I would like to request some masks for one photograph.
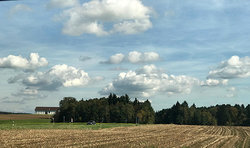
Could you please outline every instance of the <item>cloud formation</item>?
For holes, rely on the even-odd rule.
[[[190,93],[193,86],[198,86],[200,85],[200,81],[198,79],[191,77],[183,75],[178,76],[170,75],[164,73],[153,65],[145,65],[144,67],[135,71],[131,71],[125,72],[120,73],[119,76],[99,92],[102,95],[106,95],[110,93],[115,93],[119,95],[125,94],[126,93],[139,96],[148,97],[154,95],[155,93],[159,93],[176,94],[183,93],[187,94]]]
[[[52,87],[57,88],[61,86],[67,87],[76,86],[82,86],[87,85],[90,79],[87,73],[82,70],[78,69],[74,67],[63,64],[64,65],[57,65],[53,66],[50,70],[44,73],[38,73],[35,75],[31,75],[24,80],[23,83],[28,86],[35,86],[39,87],[44,90],[53,89]]]
[[[13,83],[20,82],[25,86],[29,88],[32,88],[36,90],[53,91],[58,90],[58,88],[63,86],[64,87],[83,86],[87,85],[90,81],[91,80],[87,73],[82,70],[78,69],[74,67],[63,64],[61,65],[56,65],[46,72],[38,72],[33,74],[27,75],[23,75],[17,76],[8,80],[9,83]]]
[[[64,11],[61,16],[65,21],[62,31],[65,34],[73,36],[79,36],[83,34],[94,34],[98,36],[102,36],[107,35],[114,33],[133,34],[143,32],[147,30],[153,26],[150,20],[150,15],[153,11],[148,7],[144,6],[141,0],[127,0],[123,1],[119,0],[92,0],[81,5],[77,5],[71,8]],[[112,29],[106,29],[110,27]]]
[[[237,56],[232,56],[231,58],[226,61],[221,62],[215,69],[210,71],[208,77],[211,78],[228,79],[239,78],[243,78],[250,77],[250,58],[248,57],[241,58]]]
[[[142,53],[135,51],[131,51],[133,52],[129,52],[128,57],[128,61],[132,63],[140,63],[147,62],[151,62],[159,60],[160,57],[158,53],[152,52],[146,52]]]
[[[113,64],[118,64],[124,61],[125,55],[121,53],[117,53],[119,54],[112,55],[109,59],[108,61],[102,62],[100,63]]]
[[[37,54],[39,53],[31,53],[29,59],[24,58],[21,56],[10,55],[7,57],[0,58],[0,68],[18,69],[25,70],[34,70],[40,67],[43,67],[48,65],[48,61],[44,58],[42,57],[41,59],[40,56]]]
[[[137,51],[131,51],[133,52],[129,52],[128,55],[123,55],[125,54],[120,53],[113,55],[109,58],[110,59],[104,62],[100,62],[102,63],[111,64],[119,64],[123,62],[129,62],[134,64],[137,63],[144,63],[158,61],[160,58],[159,54],[154,52],[146,52],[142,53]]]
[[[201,81],[201,84],[199,85],[204,86],[214,86],[223,85],[227,85],[228,83],[228,79],[219,79],[221,80],[215,79],[208,79],[205,81]]]

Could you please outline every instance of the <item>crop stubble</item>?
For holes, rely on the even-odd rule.
[[[0,146],[3,147],[205,147],[222,147],[226,148],[231,147],[243,147],[245,148],[250,147],[250,127],[240,127],[218,126],[202,126],[180,125],[140,125],[142,126],[124,127],[112,128],[97,130],[73,130],[67,129],[61,130],[62,129],[25,130],[0,130]]]
[[[51,117],[51,115],[47,115],[31,114],[0,114],[0,120],[18,120],[33,119],[50,119]]]

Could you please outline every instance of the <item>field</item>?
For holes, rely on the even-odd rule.
[[[29,119],[27,120],[15,120],[15,125],[11,125],[11,120],[0,121],[0,147],[165,147],[188,147],[192,148],[209,147],[222,147],[226,148],[235,147],[250,148],[250,127],[240,127],[218,126],[202,126],[180,125],[142,125],[136,126],[133,124],[108,124],[86,125],[86,123],[58,123],[54,124],[48,122],[48,119]]]
[[[0,114],[0,120],[18,120],[33,119],[48,119],[52,116],[50,115],[44,115],[28,114]]]
[[[63,146],[70,147],[193,147],[222,147],[226,148],[235,147],[242,147],[249,148],[250,141],[249,136],[250,132],[250,128],[246,127],[233,127],[201,126],[172,125],[171,125],[143,125],[139,126],[123,127],[110,128],[95,130],[57,129],[43,129],[15,130],[1,130],[0,137],[0,145],[4,147],[65,147]]]
[[[13,130],[32,129],[91,129],[93,130],[107,128],[120,127],[133,126],[136,124],[130,124],[122,123],[124,124],[114,123],[101,123],[103,124],[97,123],[96,125],[90,126],[85,123],[51,123],[50,117],[49,115],[42,115],[22,114],[12,114],[6,115],[0,114],[0,130]]]

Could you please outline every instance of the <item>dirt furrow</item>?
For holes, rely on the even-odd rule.
[[[57,130],[50,129],[48,130],[1,130],[0,135],[0,143],[2,148],[15,147],[122,147],[170,147],[190,147],[194,148],[207,147],[220,147],[224,148],[231,147],[249,147],[250,141],[249,135],[250,127],[237,127],[215,126],[204,126],[182,125],[174,125],[143,125],[131,127],[123,127],[106,129],[96,130]]]

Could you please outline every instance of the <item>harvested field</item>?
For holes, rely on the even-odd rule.
[[[44,115],[28,114],[0,114],[0,120],[18,120],[33,119],[47,119],[51,118],[51,115]]]
[[[34,129],[30,130],[1,130],[0,135],[0,143],[1,147],[165,147],[198,147],[196,148],[205,147],[225,147],[223,148],[235,147],[250,148],[250,127],[240,127],[218,126],[200,126],[178,125],[142,125],[140,126],[111,128],[98,130],[86,130],[52,129],[38,130]]]

